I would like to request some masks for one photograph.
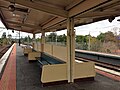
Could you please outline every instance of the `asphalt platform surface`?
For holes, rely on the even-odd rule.
[[[69,83],[58,85],[48,86],[42,87],[42,85],[40,81],[41,75],[40,77],[41,73],[41,69],[38,64],[38,62],[30,62],[29,64],[27,56],[25,56],[23,55],[23,51],[21,47],[17,45],[16,49],[17,54],[15,55],[17,55],[16,60],[17,58],[16,65],[16,76],[17,90],[120,90],[120,82],[118,81],[113,80],[102,75],[98,74],[96,76],[94,81],[87,81],[79,82],[68,84]]]

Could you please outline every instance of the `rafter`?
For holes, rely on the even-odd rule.
[[[7,24],[4,20],[5,20],[5,18],[2,11],[0,9],[0,18],[2,22],[8,30],[8,28],[9,28]]]
[[[45,29],[50,27],[61,22],[65,20],[66,18],[65,18],[60,17],[56,18],[51,21],[43,26],[42,29]]]
[[[102,12],[90,12],[86,14],[82,14],[77,16],[77,18],[95,18],[100,17],[113,16],[120,15],[120,12],[116,11],[110,12],[112,11],[106,11]]]
[[[85,1],[77,5],[73,8],[69,10],[69,17],[73,17],[77,15],[87,11],[100,5],[106,2],[108,2],[108,0],[93,0],[95,1],[91,0],[85,0]]]
[[[98,9],[98,10],[102,10],[102,11],[115,7],[113,6],[117,6],[120,5],[120,1],[118,0],[113,0],[115,1],[110,4],[111,5],[106,5]]]
[[[49,19],[48,20],[41,24],[41,26],[43,26],[48,23],[57,18],[58,17],[53,17]]]
[[[30,33],[34,33],[32,31],[23,29],[19,29],[16,27],[12,27],[8,29],[19,31]]]
[[[36,30],[32,32],[36,34],[37,33],[41,33],[41,30]]]
[[[15,1],[16,4],[19,4],[27,7],[41,11],[51,14],[57,16],[59,16],[67,18],[68,14],[68,12],[67,11],[63,9],[59,9],[54,7],[48,6],[50,5],[40,3],[40,0],[39,3],[29,1],[25,0],[6,0],[6,1],[13,2]]]
[[[69,10],[70,9],[83,2],[84,1],[86,0],[74,0],[72,3],[67,6],[66,6],[65,10]]]
[[[6,21],[6,22],[18,25],[23,26],[24,26],[36,29],[41,29],[41,27],[40,26],[36,26],[28,24],[20,23],[21,22],[10,21]]]

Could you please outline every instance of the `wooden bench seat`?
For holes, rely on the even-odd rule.
[[[41,53],[41,57],[36,57],[36,58],[41,65],[46,65],[59,64],[64,64],[65,62],[59,59],[44,53]]]
[[[36,57],[36,61],[37,59],[39,64],[40,64],[40,68],[42,68],[41,77],[41,82],[44,84],[52,82],[61,81],[67,80],[66,71],[66,62],[63,61],[57,58],[52,56],[45,53],[41,53],[41,57]],[[53,71],[53,73],[50,72]]]
[[[48,65],[52,64],[47,61],[42,59],[43,60],[38,60],[38,61],[42,66],[44,65]]]
[[[27,47],[23,48],[23,51],[24,55],[28,55],[28,53],[33,52],[33,49],[31,48],[25,48]]]
[[[32,61],[37,59],[36,58],[36,57],[40,57],[41,55],[41,53],[39,52],[33,51],[35,52],[29,52],[28,54],[28,58],[29,62],[31,59]]]

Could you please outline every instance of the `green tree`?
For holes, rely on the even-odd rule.
[[[119,43],[117,39],[117,36],[114,36],[117,34],[112,33],[114,32],[109,31],[105,33],[101,33],[101,34],[97,36],[97,39],[103,43],[101,44],[100,42],[100,46],[101,45],[99,50],[100,52],[111,53],[116,52],[114,51],[118,50],[119,44],[117,43]]]
[[[49,33],[51,34],[46,36],[46,41],[49,42],[56,42],[56,40],[57,34],[55,33]]]
[[[41,38],[37,38],[36,41],[37,42],[41,42]]]
[[[6,32],[3,32],[2,37],[2,38],[6,38]]]
[[[85,36],[81,35],[77,35],[76,38],[76,42],[79,43],[87,43],[88,41],[87,35]]]
[[[114,32],[109,31],[105,33],[105,40],[104,38],[105,42],[109,42],[109,41],[113,42],[117,42],[115,41],[117,40],[114,34],[112,33]]]
[[[3,42],[1,37],[0,39],[0,46],[1,46]]]
[[[112,33],[114,32],[109,31],[105,33],[101,33],[101,34],[97,36],[97,39],[101,41],[102,42],[107,42],[111,41],[116,42],[116,38],[114,34]]]
[[[101,34],[97,36],[97,39],[101,41],[102,42],[104,42],[105,37],[105,33],[99,33]]]
[[[81,35],[77,35],[76,38],[76,48],[80,49],[87,50],[88,46],[88,36],[87,35],[85,36]]]
[[[30,42],[28,43],[32,42],[32,40],[29,35],[24,38],[22,38],[20,39],[24,42]]]
[[[95,37],[91,37],[90,42],[91,46],[90,44],[90,50],[93,51],[97,51],[98,52],[99,51],[101,46],[101,42]]]
[[[28,41],[28,37],[26,36],[27,37],[23,38],[23,41],[26,42]]]
[[[66,42],[66,35],[64,34],[62,35],[57,36],[57,42]]]

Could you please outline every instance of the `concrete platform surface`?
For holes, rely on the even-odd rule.
[[[29,63],[26,56],[24,56],[22,52],[23,52],[21,47],[17,46],[16,63],[16,82],[17,80],[16,85],[17,83],[16,89],[19,90],[120,90],[120,82],[118,81],[113,80],[107,77],[103,76],[99,74],[96,75],[95,80],[96,81],[86,81],[73,83],[69,84],[65,84],[50,86],[42,87],[42,85],[40,81],[40,74],[41,70],[37,62],[31,62]]]

